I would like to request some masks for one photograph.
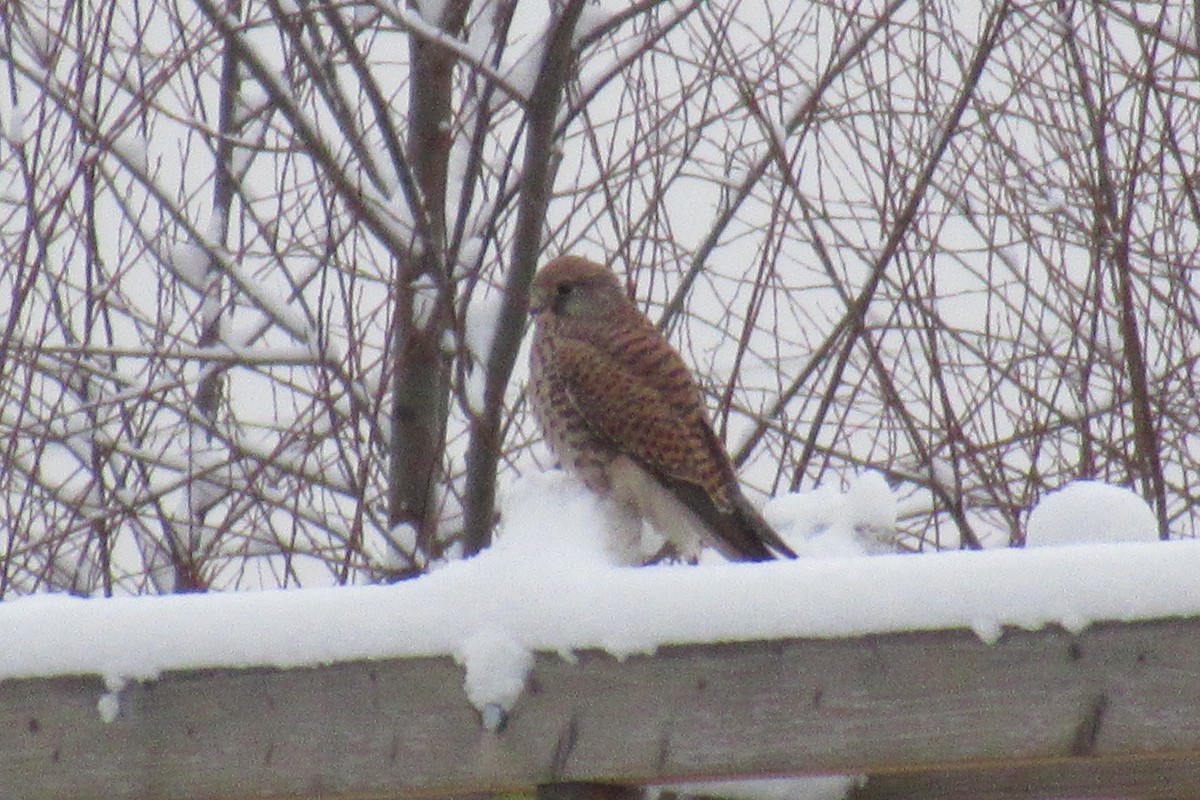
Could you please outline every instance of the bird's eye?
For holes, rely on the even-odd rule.
[[[559,297],[564,297],[570,294],[573,288],[570,284],[562,283],[557,286],[557,293]]]

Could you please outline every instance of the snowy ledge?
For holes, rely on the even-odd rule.
[[[585,570],[506,557],[503,548],[400,586],[108,600],[23,599],[0,605],[0,786],[23,786],[26,798],[135,798],[365,796],[442,793],[566,780],[611,779],[639,782],[737,776],[846,773],[871,775],[862,796],[887,786],[891,796],[936,797],[938,785],[985,798],[996,787],[1049,787],[1047,791],[1197,794],[1200,784],[1200,593],[1200,541],[690,567]],[[491,733],[483,724],[496,708],[509,708],[504,728]]]
[[[653,653],[663,645],[847,637],[893,632],[968,629],[985,642],[995,642],[1006,627],[1035,631],[1051,625],[1076,633],[1097,622],[1200,617],[1200,540],[1145,543],[1097,544],[1055,548],[815,559],[757,564],[605,568],[569,560],[510,558],[501,550],[449,565],[420,579],[389,586],[83,600],[60,595],[20,598],[0,603],[0,679],[95,674],[112,681],[153,679],[167,671],[214,668],[315,666],[355,660],[449,655],[469,661],[479,650],[551,652],[569,658],[577,650],[603,650],[618,658]]]

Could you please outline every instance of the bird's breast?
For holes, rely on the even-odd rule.
[[[611,488],[608,471],[615,452],[598,438],[570,396],[568,385],[558,367],[553,339],[540,327],[535,333],[531,354],[530,375],[530,397],[533,413],[544,434],[546,443],[559,462],[561,467],[594,491],[607,494]]]

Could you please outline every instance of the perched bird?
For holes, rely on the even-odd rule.
[[[544,265],[533,280],[530,311],[536,324],[531,354],[532,407],[549,446],[565,469],[598,494],[612,498],[625,518],[612,548],[627,562],[640,562],[641,520],[648,521],[680,557],[693,562],[705,543],[732,560],[757,561],[796,556],[743,495],[729,459],[710,424],[700,390],[679,355],[625,293],[617,276],[608,267],[568,254]]]

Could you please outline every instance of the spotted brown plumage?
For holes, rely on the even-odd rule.
[[[709,422],[701,392],[680,356],[626,295],[616,275],[607,267],[570,254],[547,263],[537,274],[531,292],[531,310],[536,324],[530,362],[532,407],[549,446],[565,469],[598,494],[612,497],[633,521],[648,520],[682,557],[694,559],[703,543],[736,560],[762,560],[794,554],[742,494],[730,461]]]

